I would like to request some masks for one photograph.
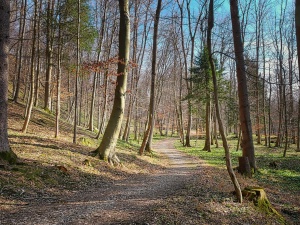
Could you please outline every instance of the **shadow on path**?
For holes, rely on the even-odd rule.
[[[75,193],[71,196],[60,199],[56,202],[40,204],[31,204],[23,206],[19,206],[2,220],[1,219],[0,224],[95,224],[141,224],[134,221],[142,221],[147,222],[148,210],[160,204],[163,199],[171,196],[178,191],[184,188],[196,170],[199,170],[199,161],[196,160],[178,151],[173,147],[174,139],[168,139],[157,142],[152,146],[156,151],[162,153],[169,158],[170,162],[169,166],[164,170],[159,173],[148,175],[139,175],[130,179],[117,181],[112,184],[99,184],[99,187],[86,190]]]

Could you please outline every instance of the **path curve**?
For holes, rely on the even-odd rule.
[[[164,139],[152,145],[155,151],[162,153],[171,160],[165,171],[150,175],[141,175],[124,180],[118,181],[112,184],[98,187],[76,193],[71,197],[63,198],[56,202],[40,204],[33,203],[25,206],[20,206],[0,220],[0,224],[22,224],[26,225],[33,224],[90,224],[149,224],[147,221],[148,211],[164,199],[173,195],[184,187],[199,168],[199,162],[198,160],[176,150],[173,145],[175,139]]]

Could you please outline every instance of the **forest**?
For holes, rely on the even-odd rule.
[[[300,0],[118,0],[0,0],[0,213],[4,224],[243,224],[298,224],[300,219],[300,66]],[[32,211],[32,218],[22,218]]]

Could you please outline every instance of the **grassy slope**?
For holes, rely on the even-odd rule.
[[[112,167],[106,163],[90,156],[90,152],[94,150],[99,144],[98,140],[94,139],[95,134],[86,130],[79,128],[78,133],[78,144],[72,144],[72,130],[73,126],[65,122],[61,122],[61,130],[59,139],[54,138],[54,116],[39,109],[34,109],[28,132],[24,134],[20,132],[24,121],[23,117],[24,105],[9,103],[9,138],[12,150],[18,155],[20,163],[12,166],[6,164],[0,161],[1,168],[0,169],[0,202],[5,203],[0,205],[7,208],[11,207],[10,203],[26,204],[29,201],[39,201],[54,200],[62,195],[66,195],[74,191],[83,190],[94,185],[108,185],[115,180],[127,178],[136,174],[143,173],[150,173],[163,168],[162,162],[157,157],[151,156],[145,156],[141,157],[137,155],[138,147],[136,144],[128,144],[119,140],[118,147],[118,154],[123,163],[123,167]]]

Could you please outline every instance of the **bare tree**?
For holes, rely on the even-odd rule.
[[[124,114],[125,100],[126,91],[127,85],[127,79],[129,58],[130,46],[130,25],[129,4],[129,0],[119,0],[120,21],[119,30],[119,53],[118,57],[117,84],[115,90],[115,96],[114,100],[113,107],[108,124],[105,130],[100,146],[96,149],[96,153],[99,157],[99,158],[112,163],[119,163],[119,160],[116,155],[115,149],[117,141],[119,135]]]
[[[8,88],[8,75],[9,63],[8,59],[9,47],[9,39],[10,17],[10,0],[0,0],[0,22],[1,20],[0,27],[0,158],[6,160],[10,163],[16,162],[17,157],[10,147],[8,139],[7,124],[7,120],[8,94],[7,96]]]
[[[30,81],[30,92],[28,101],[26,106],[25,119],[22,129],[22,132],[25,133],[27,132],[28,125],[30,120],[34,101],[35,83],[35,61],[36,43],[37,23],[37,16],[38,6],[38,2],[35,0],[34,3],[34,9],[33,28],[32,48],[31,58]]]
[[[245,72],[244,51],[241,35],[241,31],[239,18],[238,1],[236,0],[230,0],[231,19],[232,23],[232,27],[234,46],[236,61],[236,69],[238,84],[239,108],[239,113],[240,121],[242,132],[242,141],[243,157],[245,160],[249,160],[250,167],[256,170],[256,166],[254,148],[253,143],[252,132],[252,128],[250,116],[250,109],[248,97],[248,92],[247,81]]]
[[[296,35],[297,45],[298,63],[298,68],[299,78],[300,76],[300,41],[300,0],[295,0],[295,17]],[[299,120],[300,114],[300,105],[299,103],[298,105],[298,128],[297,135],[298,133],[297,144],[297,151],[300,151],[300,137],[299,139],[300,133],[300,124]],[[299,97],[299,102],[300,104],[300,99]]]
[[[218,95],[218,89],[217,84],[216,71],[213,58],[212,55],[212,46],[211,39],[212,29],[214,25],[214,6],[213,1],[215,0],[210,0],[209,9],[208,21],[207,40],[207,46],[209,57],[210,69],[211,67],[213,81],[214,91],[215,106],[216,114],[218,120],[219,126],[219,130],[222,137],[223,145],[225,152],[227,170],[234,185],[235,191],[239,202],[242,203],[242,195],[240,186],[233,170],[232,167],[229,148],[228,144],[224,130],[223,123],[220,114]]]
[[[152,69],[151,76],[151,83],[150,102],[149,107],[148,124],[147,129],[144,135],[143,141],[139,151],[139,152],[141,156],[144,152],[147,143],[147,151],[151,152],[152,133],[154,126],[154,122],[155,122],[154,118],[155,108],[155,92],[156,72],[156,63],[157,49],[158,27],[161,9],[161,6],[162,0],[158,0],[155,17],[154,25],[153,44],[152,56],[152,60],[151,71]]]
[[[73,127],[74,125],[73,132],[73,143],[76,143],[77,141],[77,132],[78,114],[78,84],[80,68],[80,25],[81,15],[80,17],[81,9],[81,2],[82,1],[78,0],[77,7],[77,25],[76,52],[76,66],[75,85],[75,103],[74,118],[74,122]]]

